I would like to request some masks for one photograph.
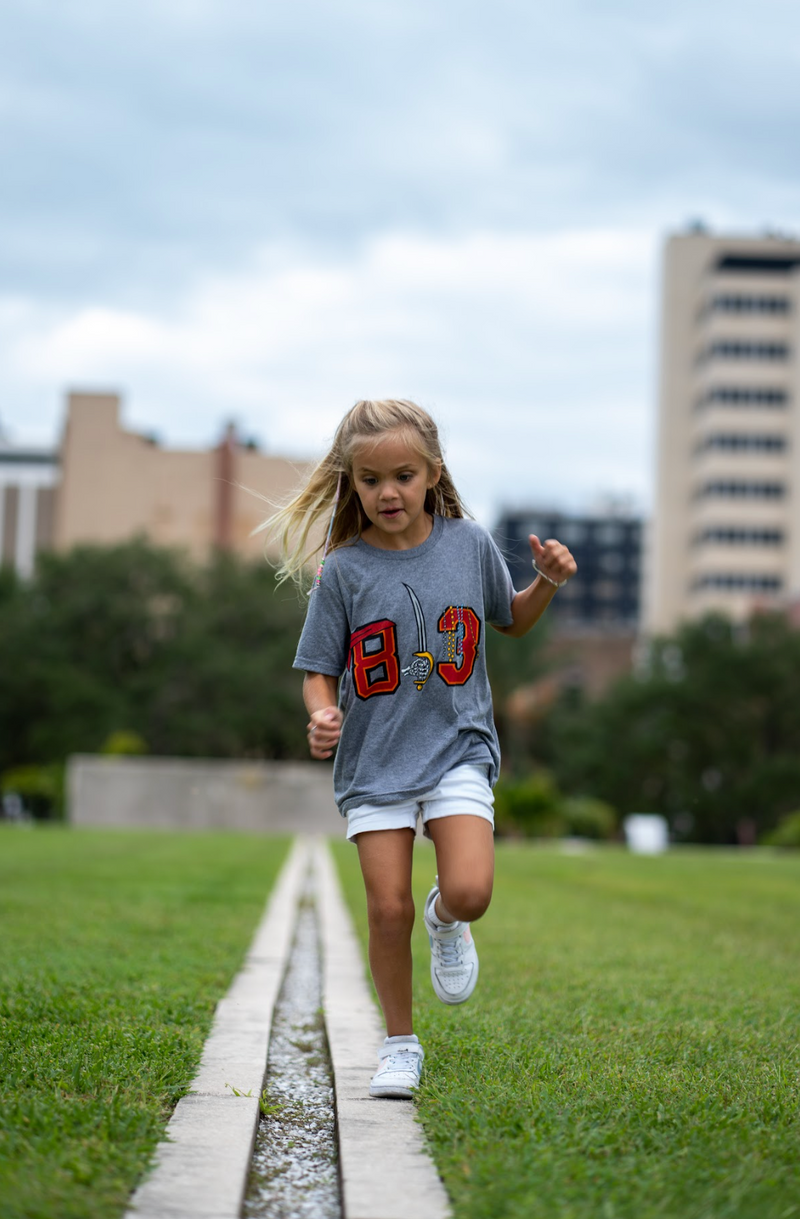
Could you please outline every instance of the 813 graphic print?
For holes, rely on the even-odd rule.
[[[434,670],[434,658],[425,645],[424,625],[418,600],[409,588],[417,619],[419,646],[407,668],[401,671],[398,656],[396,623],[389,619],[381,619],[358,628],[351,636],[348,663],[358,697],[365,700],[375,695],[395,694],[401,683],[401,673],[409,676],[419,692]],[[449,605],[437,621],[437,630],[444,638],[446,659],[435,664],[435,673],[448,686],[464,686],[472,675],[479,650],[481,622],[474,610],[467,606]]]

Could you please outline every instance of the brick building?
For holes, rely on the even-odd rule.
[[[264,536],[251,533],[270,511],[269,504],[284,501],[301,481],[308,464],[264,453],[251,443],[242,443],[230,426],[218,445],[208,450],[181,450],[164,448],[150,437],[125,430],[120,421],[120,400],[117,394],[70,393],[62,442],[57,450],[37,450],[0,444],[0,558],[26,576],[32,571],[37,549],[66,550],[79,543],[110,544],[142,535],[157,545],[181,547],[200,560],[215,546],[255,559],[264,554]]]

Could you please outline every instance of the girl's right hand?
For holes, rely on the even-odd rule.
[[[338,707],[332,706],[313,712],[307,727],[310,751],[313,758],[321,760],[329,758],[338,743],[341,731],[342,713]]]

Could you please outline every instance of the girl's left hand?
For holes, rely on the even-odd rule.
[[[528,535],[534,560],[540,571],[558,584],[562,583],[577,573],[577,565],[568,548],[554,539],[548,539],[543,545],[537,535]]]

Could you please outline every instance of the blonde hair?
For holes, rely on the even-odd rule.
[[[301,586],[304,582],[307,568],[323,548],[324,540],[318,528],[332,517],[328,547],[330,551],[358,539],[369,523],[354,486],[352,473],[355,450],[366,442],[376,442],[388,433],[401,432],[432,469],[441,465],[439,481],[427,490],[424,508],[432,515],[459,518],[469,515],[444,464],[437,426],[429,414],[413,402],[401,399],[360,400],[346,414],[337,428],[331,448],[314,469],[302,490],[259,528],[268,530],[280,543],[282,560],[277,573],[279,582],[291,579]]]

